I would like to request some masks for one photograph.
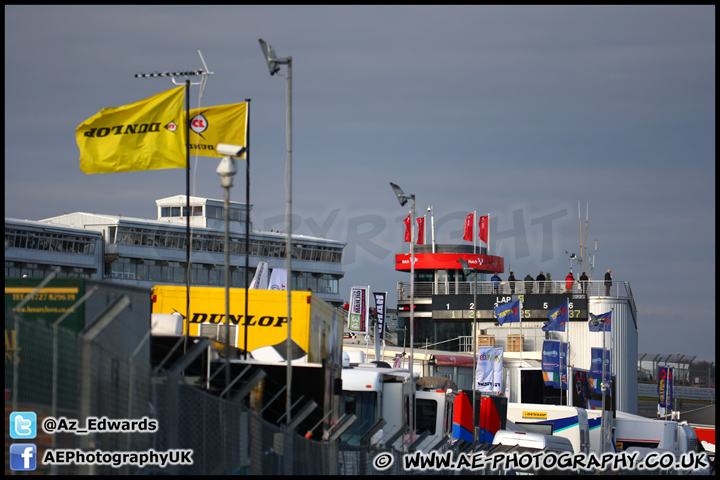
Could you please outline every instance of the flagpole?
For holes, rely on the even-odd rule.
[[[184,351],[187,352],[187,342],[189,335],[190,301],[190,271],[191,249],[190,226],[190,158],[189,150],[190,134],[190,85],[192,84],[189,78],[186,78],[185,84],[186,90],[186,187],[186,199],[187,215],[186,230],[187,252],[186,285],[186,315],[184,321]],[[170,77],[172,81],[175,85],[183,85],[175,81],[175,77],[184,76],[184,77],[201,76],[201,81],[194,84],[201,85],[201,95],[204,90],[208,76],[214,73],[209,71],[200,51],[198,52],[206,70],[198,69],[193,71],[173,72],[162,72],[144,73],[136,74],[134,78]]]
[[[430,212],[431,218],[431,226],[430,224],[431,230],[432,251],[432,253],[435,253],[435,241],[434,220],[434,212],[431,205],[428,208]]]
[[[570,400],[569,377],[569,356],[570,352],[569,343],[569,332],[566,331],[566,340],[567,346],[565,371],[566,371],[566,382],[568,394],[567,392],[566,396],[566,400],[567,406],[570,406]],[[561,379],[561,388],[562,386],[562,377]],[[569,326],[565,326],[568,328],[569,330]]]
[[[189,153],[190,131],[190,81],[188,78],[185,83],[186,99],[186,132],[187,136],[186,151],[186,236],[187,247],[186,258],[187,259],[186,266],[186,332],[184,344],[184,351],[187,352],[187,343],[189,335],[190,301],[190,279],[191,245],[190,220],[191,215],[190,206],[190,157]]]
[[[423,215],[423,245],[425,245],[425,241],[426,231],[427,230],[426,225],[426,215]]]
[[[570,354],[569,339],[569,319],[570,317],[569,302],[570,301],[566,300],[567,308],[567,316],[565,333],[567,346],[567,350],[565,358],[566,384],[568,393],[566,397],[567,406],[569,406],[570,401],[569,374],[569,358]],[[561,379],[561,390],[562,388],[562,377]]]
[[[476,215],[476,211],[474,211],[473,214],[473,219],[472,224],[473,228],[472,232],[473,242],[473,254],[475,254],[477,253],[476,248],[476,242],[475,229]]]
[[[246,149],[245,153],[246,163],[246,219],[245,226],[246,230],[245,235],[245,287],[244,336],[244,359],[247,360],[248,356],[247,350],[248,340],[248,314],[249,294],[248,290],[249,286],[249,241],[250,219],[250,130],[250,103],[251,99],[246,99],[247,104],[246,143]]]
[[[487,231],[487,240],[486,244],[487,254],[490,255],[490,244],[489,225],[489,219],[490,215],[488,212],[487,217],[487,227],[486,225]]]
[[[602,345],[603,350],[601,374],[601,385],[600,383],[602,397],[601,412],[602,429],[601,433],[602,439],[602,444],[601,453],[604,453],[605,449],[606,437],[605,439],[606,429],[605,423],[606,421],[606,414],[605,409],[606,409],[605,386],[606,351],[605,350],[606,346],[605,342],[606,336],[606,328],[607,318],[605,318],[603,322],[603,347]],[[612,319],[612,312],[611,317]]]
[[[523,364],[523,346],[524,340],[523,342],[522,323],[522,305],[519,309],[520,319],[519,321],[520,325],[520,363],[519,368],[522,368]],[[510,401],[509,397],[507,401]]]

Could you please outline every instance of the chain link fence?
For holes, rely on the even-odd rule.
[[[31,411],[37,413],[37,438],[27,442],[37,445],[37,473],[74,475],[79,474],[161,474],[335,475],[342,474],[365,475],[411,474],[402,469],[401,452],[377,449],[371,446],[357,447],[307,439],[281,425],[271,423],[258,416],[241,403],[222,399],[186,382],[183,377],[174,378],[163,372],[152,372],[148,356],[137,355],[121,358],[114,343],[124,341],[116,336],[104,338],[100,335],[92,339],[70,330],[50,327],[42,321],[25,319],[20,315],[5,312],[6,348],[5,374],[6,418],[14,411]],[[131,465],[47,465],[42,461],[49,450],[56,455],[58,449],[76,449],[86,452],[145,452],[151,449],[160,452],[176,449],[192,449],[192,465],[143,466]],[[78,420],[78,428],[86,427],[88,417],[115,419],[155,419],[159,428],[153,433],[136,432],[132,433],[117,432],[78,434],[67,432],[50,435],[43,432],[42,421],[48,417]],[[391,453],[395,460],[385,471],[376,469],[372,461],[381,452]],[[11,438],[6,427],[6,453],[10,444],[23,441]],[[148,335],[135,348],[136,353],[149,343]],[[11,473],[6,455],[6,475]]]

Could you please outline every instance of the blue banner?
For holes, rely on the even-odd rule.
[[[548,313],[549,322],[545,324],[542,328],[543,331],[556,331],[565,332],[565,325],[568,321],[569,311],[569,302],[567,299],[563,304]]]
[[[598,326],[593,325],[592,318],[588,324],[590,332],[610,332],[612,327],[611,322],[611,311],[594,317],[598,320]]]
[[[560,389],[562,384],[562,389],[567,390],[567,377],[566,373],[567,367],[567,348],[568,344],[558,341],[546,340],[543,342],[542,357],[542,366],[543,378],[545,385]]]
[[[662,408],[672,409],[673,403],[673,368],[669,367],[662,367],[658,366],[658,390],[659,406]]]
[[[502,325],[507,322],[521,322],[520,313],[520,300],[516,300],[516,301],[500,305],[494,308],[495,315],[497,316],[498,323]]]
[[[602,378],[602,370],[603,348],[591,347],[591,367],[589,375],[589,382],[594,392],[598,394],[602,394],[601,386]],[[608,385],[606,392],[607,396],[611,394],[610,386],[611,378],[611,359],[610,350],[605,350],[605,381]]]

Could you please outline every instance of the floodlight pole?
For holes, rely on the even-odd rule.
[[[477,299],[476,301],[477,283],[477,265],[474,268],[474,274],[475,278],[474,281],[473,304],[474,309],[473,314],[473,336],[472,340],[473,358],[473,374],[472,385],[473,401],[472,405],[473,411],[472,417],[473,421],[473,442],[477,441],[477,433],[475,413],[476,401],[477,369],[477,354],[478,348],[476,344],[477,340],[476,325]],[[468,262],[463,259],[459,259],[466,276],[469,273],[470,269]]]
[[[225,266],[225,351],[226,369],[225,376],[227,388],[230,384],[230,329],[229,302],[230,280],[229,239],[229,228],[230,214],[229,199],[233,178],[237,171],[235,160],[235,156],[240,156],[245,152],[245,148],[241,147],[239,152],[232,155],[227,155],[223,157],[216,171],[217,174],[221,176],[221,185],[224,190],[224,206],[225,228],[224,244]],[[220,148],[224,144],[218,144],[218,151]]]
[[[410,293],[411,297],[410,310],[410,348],[411,350],[409,363],[411,387],[411,394],[409,411],[410,421],[410,433],[412,441],[414,442],[415,426],[415,391],[416,387],[414,379],[414,283],[415,259],[414,252],[415,230],[415,195],[412,193],[411,220],[411,240],[410,244],[411,262],[411,274]]]
[[[605,393],[606,386],[605,382],[606,372],[606,350],[605,352],[606,344],[606,319],[602,319],[603,327],[602,331],[603,341],[603,350],[601,374],[602,377],[601,382],[602,404],[601,405],[602,410],[601,413],[602,426],[601,433],[602,441],[601,454],[605,452],[605,446],[606,440],[605,435],[606,425],[605,427],[606,415],[605,409],[606,407],[606,391]]]
[[[598,320],[596,316],[590,313],[592,324],[596,327],[602,322],[602,334],[603,338],[602,345],[603,355],[602,355],[601,378],[601,383],[600,383],[602,399],[601,414],[601,454],[605,453],[606,441],[606,414],[605,410],[606,406],[606,389],[610,386],[605,382],[606,376],[606,327],[607,319]]]
[[[411,231],[410,248],[410,260],[411,264],[410,269],[411,276],[410,283],[410,352],[409,366],[411,385],[411,396],[409,409],[410,423],[410,434],[413,439],[415,430],[414,408],[415,398],[414,363],[414,267],[415,261],[414,250],[415,228],[415,194],[405,194],[400,187],[390,181],[391,187],[396,195],[401,206],[405,206],[409,198],[412,201],[410,214],[411,218],[410,227]]]
[[[286,359],[287,363],[286,376],[286,423],[291,424],[291,395],[292,367],[291,354],[292,350],[291,323],[291,309],[292,305],[291,296],[292,269],[291,252],[292,210],[292,57],[278,58],[272,47],[260,38],[259,42],[269,68],[271,76],[279,71],[278,65],[287,65],[286,102],[286,138],[287,148],[286,171],[286,189],[287,193],[286,216],[286,258],[287,280],[287,348]]]

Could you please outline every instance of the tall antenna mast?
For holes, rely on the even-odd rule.
[[[141,73],[135,75],[135,78],[146,78],[169,77],[176,86],[185,85],[186,101],[186,123],[187,141],[190,142],[190,100],[189,89],[191,85],[201,85],[201,93],[203,92],[207,81],[207,76],[214,73],[209,71],[200,51],[198,51],[205,70],[200,69],[187,71],[163,72]],[[184,351],[187,351],[187,344],[189,333],[190,303],[190,282],[191,260],[191,243],[190,220],[191,215],[190,204],[190,163],[189,146],[186,145],[186,193],[187,223],[186,230],[187,256],[186,279],[186,313],[184,321]],[[191,82],[190,77],[200,76],[201,80],[195,83]],[[176,77],[186,77],[185,81],[178,83]],[[229,369],[226,378],[228,384],[229,382]],[[226,337],[226,345],[229,340]]]
[[[585,239],[584,243],[585,247],[585,252],[588,252],[587,251],[587,236],[588,224],[589,208],[589,204],[586,204],[586,214],[585,235]],[[584,262],[583,264],[583,271],[587,272],[586,271],[586,266]],[[584,259],[585,257],[585,262],[587,259],[587,253],[586,253]]]
[[[590,270],[591,275],[589,276],[592,276],[592,271],[594,270],[594,266],[597,253],[597,238],[595,241],[595,252],[592,259],[591,266],[591,272]]]
[[[582,226],[580,208],[580,201],[578,201],[578,218],[579,222],[580,240],[580,264],[582,268],[583,262],[583,243]]]

